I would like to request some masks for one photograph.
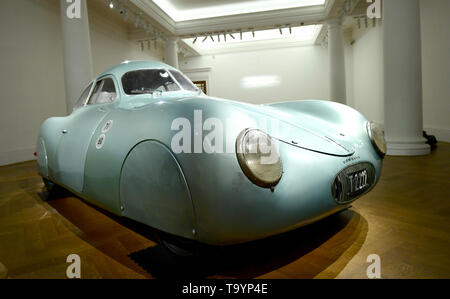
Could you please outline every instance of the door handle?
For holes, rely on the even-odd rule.
[[[62,134],[67,134],[68,132],[68,131],[64,129],[63,131],[62,129]]]

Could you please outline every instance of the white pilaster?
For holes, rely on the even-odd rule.
[[[64,70],[65,80],[66,100],[67,112],[71,113],[75,103],[88,83],[93,79],[93,74],[91,50],[88,15],[86,0],[80,0],[81,6],[81,17],[70,19],[67,14],[68,7],[73,4],[64,0],[60,0],[61,16],[61,23],[63,46]]]
[[[346,75],[345,62],[344,43],[342,26],[342,22],[341,18],[337,18],[327,22],[328,28],[328,40],[329,62],[329,72],[330,94],[330,99],[334,101],[346,104]]]
[[[178,44],[177,46],[178,38],[176,37],[168,37],[166,42],[165,43],[164,55],[166,63],[176,68],[179,68],[178,59]]]
[[[422,137],[423,127],[422,92],[421,47],[420,7],[419,0],[388,0],[383,2],[384,58],[385,111],[385,127],[388,155],[403,156],[425,155],[430,153],[430,148]]]
[[[63,44],[64,58],[64,79],[66,86],[66,99],[67,113],[71,113],[74,105],[80,95],[93,77],[91,49],[91,42],[89,32],[89,24],[86,0],[81,0],[81,17],[70,19],[67,14],[67,10],[71,3],[64,0],[60,0],[61,14],[61,27]]]

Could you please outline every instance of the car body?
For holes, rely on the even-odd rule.
[[[37,147],[38,169],[43,178],[67,189],[89,202],[120,216],[127,217],[173,235],[213,245],[237,244],[292,230],[348,208],[351,203],[374,187],[381,174],[383,152],[373,136],[372,124],[357,111],[347,106],[333,102],[308,100],[262,105],[253,105],[206,96],[174,68],[160,62],[134,61],[120,64],[108,70],[95,79],[84,92],[72,114],[65,117],[53,117],[45,121],[40,130]],[[243,157],[238,148],[240,143],[255,144],[259,152],[263,136],[267,144],[276,149],[275,159],[277,167],[257,165],[250,169],[249,154]],[[224,124],[222,150],[218,149],[220,144],[217,140],[207,145],[207,134]],[[183,143],[178,143],[182,129],[189,133]],[[258,180],[258,176],[265,177],[276,176],[273,182]],[[193,151],[174,149],[174,144],[182,145]],[[160,88],[154,88],[155,81],[162,81]]]

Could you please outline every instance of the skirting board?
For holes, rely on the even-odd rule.
[[[12,150],[4,152],[0,152],[0,166],[8,165],[27,161],[34,160],[36,159],[33,154],[35,152],[35,148],[33,146],[32,148],[28,148],[22,149]]]
[[[437,139],[438,141],[445,142],[449,142],[450,144],[450,129],[445,129],[439,128],[441,129],[434,128],[430,128],[428,127],[424,129],[427,133],[429,135],[434,135]]]

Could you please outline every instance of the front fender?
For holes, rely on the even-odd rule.
[[[283,176],[274,190],[259,187],[250,181],[241,170],[235,154],[188,154],[178,157],[183,168],[189,185],[196,213],[198,238],[201,242],[214,245],[223,245],[241,243],[266,237],[294,229],[313,222],[346,208],[348,206],[338,204],[334,199],[332,193],[332,186],[337,174],[351,165],[367,162],[373,165],[376,173],[375,182],[379,179],[381,172],[381,159],[376,153],[364,148],[358,150],[352,158],[327,155],[299,148],[286,143],[281,143],[279,148],[283,166]]]

